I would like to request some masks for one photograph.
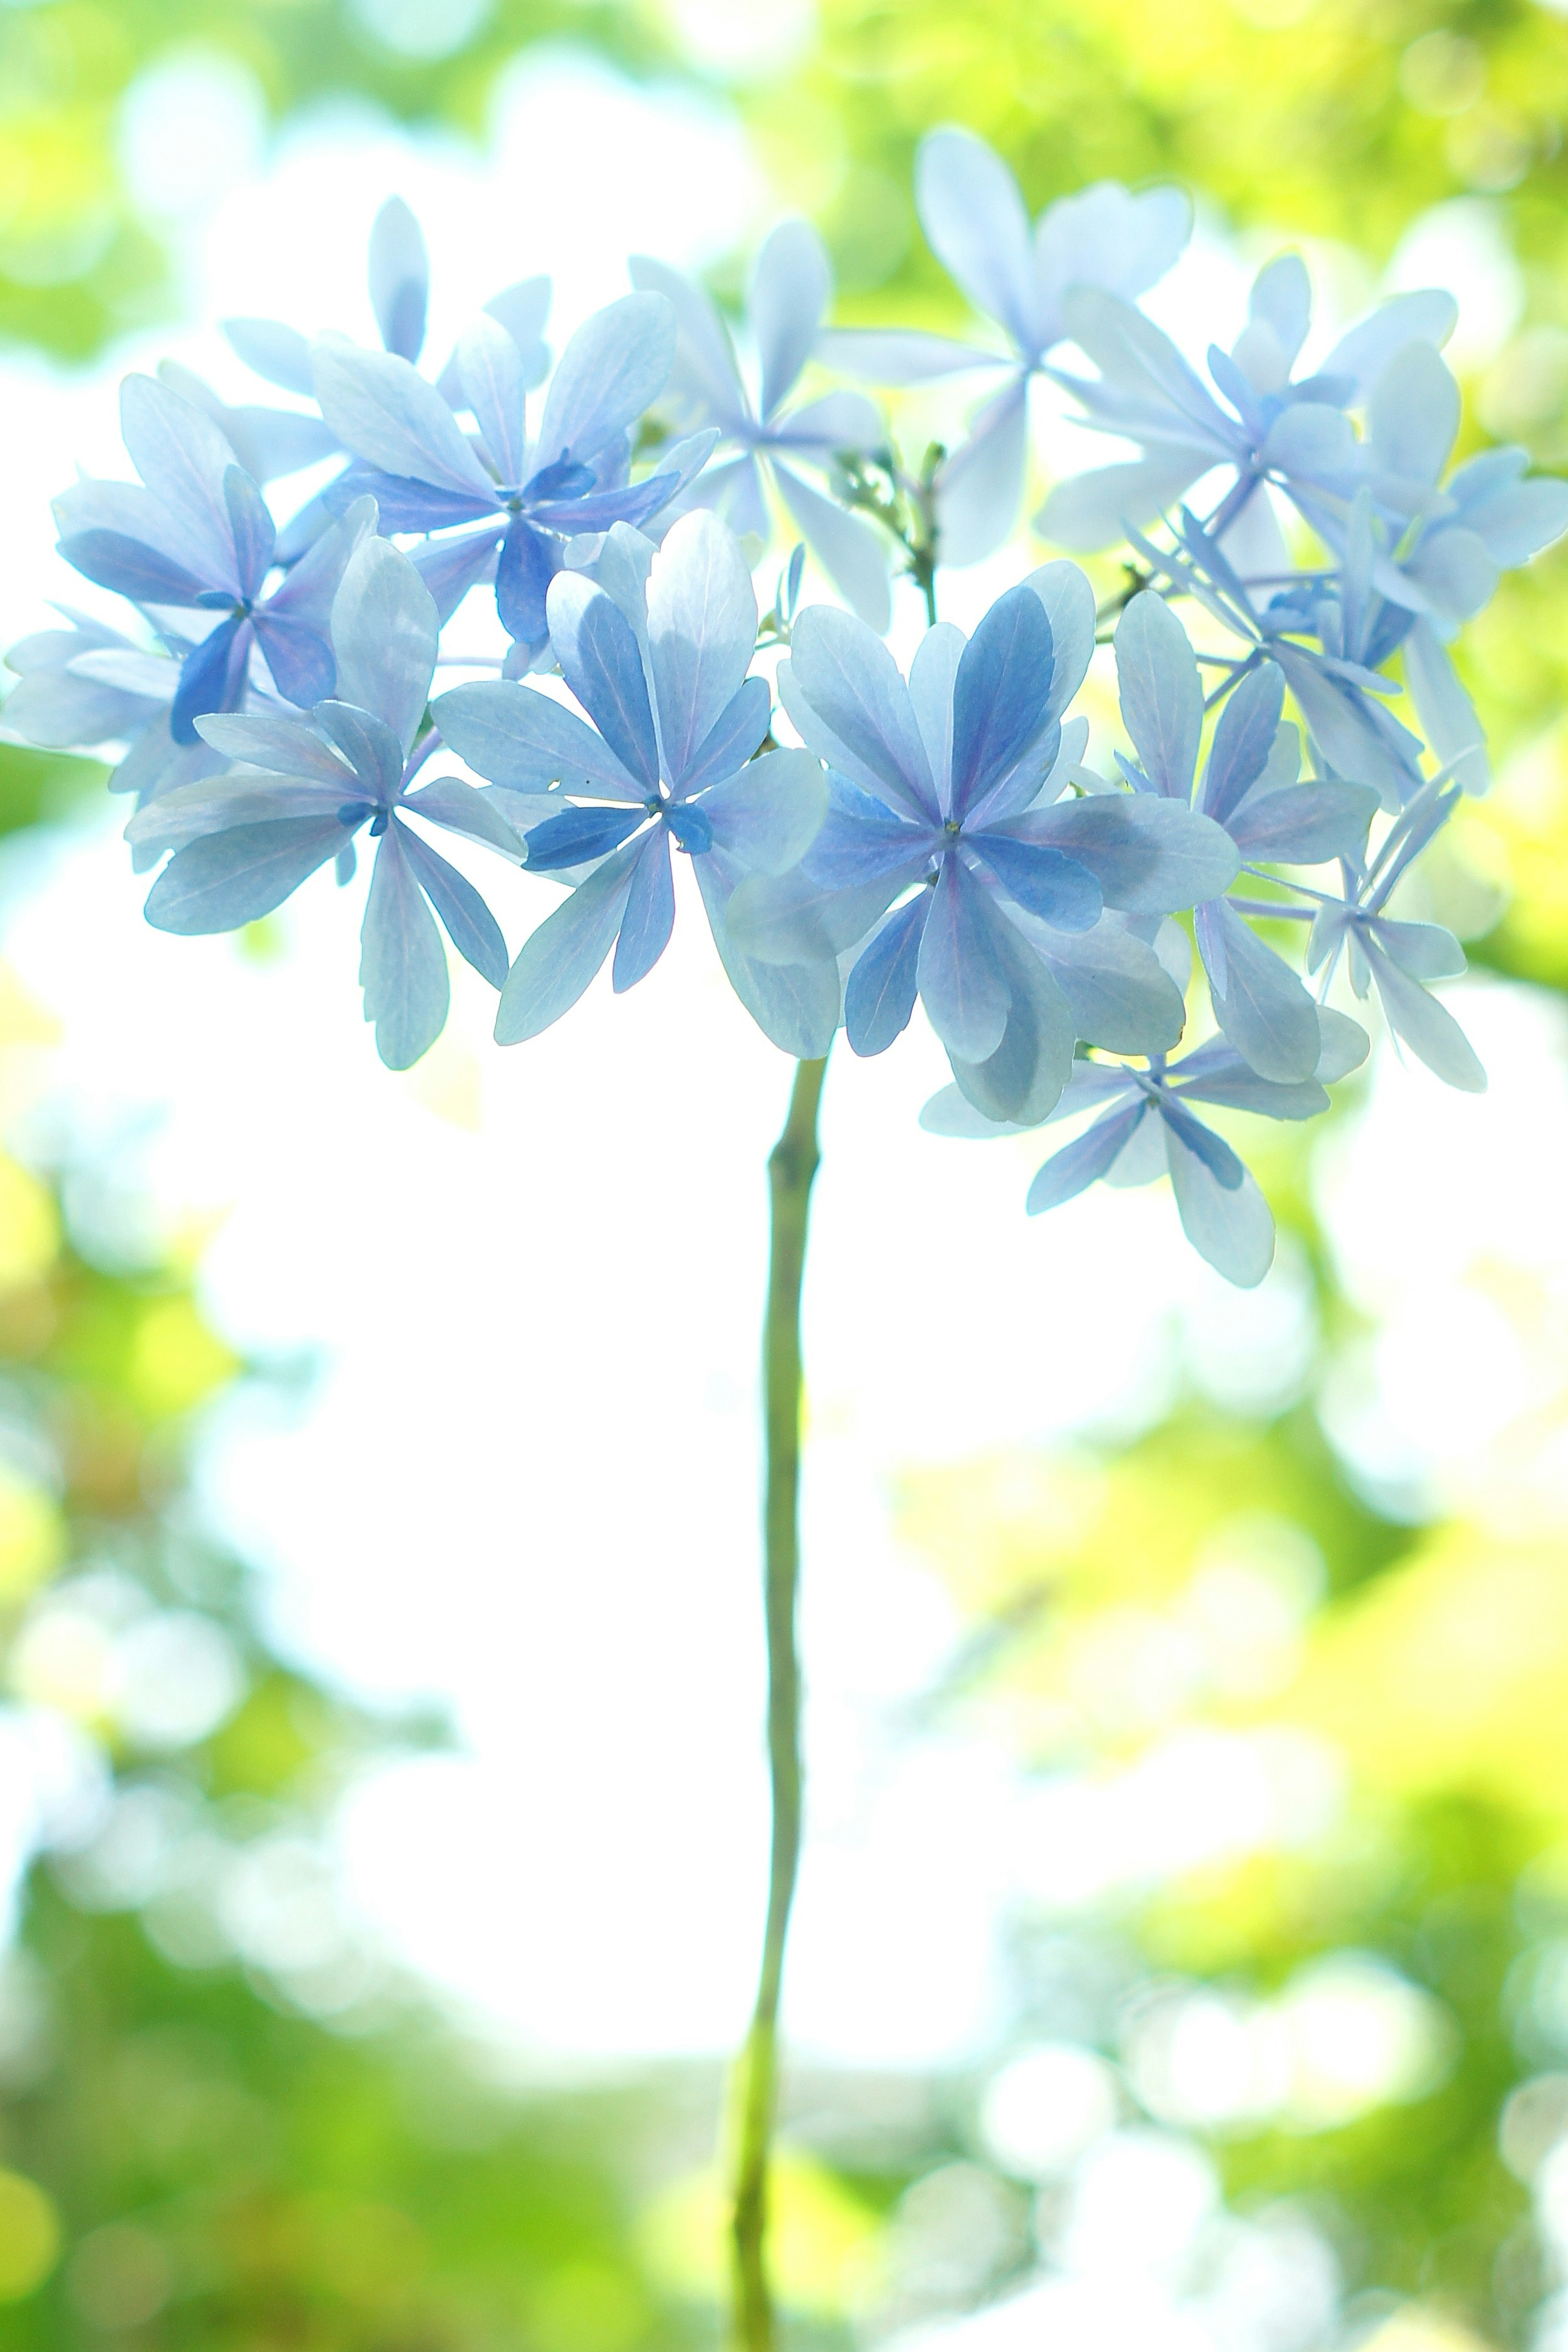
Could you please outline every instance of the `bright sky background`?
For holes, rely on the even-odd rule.
[[[28,856],[7,917],[8,951],[27,987],[65,1024],[58,1081],[82,1136],[117,1140],[163,1230],[211,1218],[204,1294],[219,1329],[262,1357],[317,1351],[322,1371],[302,1408],[238,1401],[204,1450],[201,1486],[219,1523],[266,1571],[279,1634],[318,1669],[374,1699],[435,1698],[451,1710],[460,1751],[378,1776],[345,1806],[340,1847],[353,1897],[405,1956],[543,2058],[730,2048],[748,2009],[763,1907],[765,1843],[755,1368],[766,1240],[764,1158],[784,1110],[791,1072],[729,994],[694,901],[650,981],[619,1002],[604,983],[546,1038],[503,1054],[489,1041],[494,1000],[459,966],[450,1030],[420,1069],[396,1079],[377,1064],[354,982],[360,895],[312,882],[282,918],[288,954],[263,966],[226,940],[174,940],[147,928],[114,817]],[[1169,1193],[1095,1193],[1048,1221],[1023,1218],[1033,1146],[963,1147],[921,1136],[916,1114],[946,1069],[920,1026],[882,1060],[830,1067],[806,1313],[811,1423],[805,1511],[809,1837],[785,2011],[797,2048],[858,2063],[931,2063],[984,2050],[1007,2024],[994,1930],[1011,1901],[1048,1876],[1066,1827],[981,1739],[916,1738],[901,1726],[958,1633],[944,1596],[893,1529],[889,1493],[900,1470],[1152,1415],[1185,1367],[1229,1402],[1274,1403],[1303,1358],[1303,1287],[1288,1256],[1256,1295],[1231,1293],[1183,1245]],[[557,276],[553,339],[622,289],[626,242],[695,267],[773,213],[737,124],[717,105],[633,92],[598,67],[568,57],[525,66],[500,91],[491,157],[395,134],[363,111],[319,118],[267,150],[243,77],[205,65],[165,68],[135,95],[121,134],[150,207],[185,218],[192,316],[243,310],[370,334],[363,258],[370,218],[395,188],[420,213],[437,261],[430,349],[438,359],[488,292],[542,268]],[[1483,1242],[1563,1293],[1568,1263],[1538,1139],[1568,1124],[1559,1021],[1510,991],[1474,985],[1458,992],[1495,1083],[1483,1105],[1391,1068],[1364,1132],[1333,1139],[1330,1181],[1352,1278],[1386,1318],[1376,1412],[1351,1399],[1344,1424],[1372,1475],[1458,1476],[1431,1319],[1458,1310]],[[68,382],[26,361],[0,373],[7,446],[28,454],[0,480],[0,642],[37,625],[47,593],[91,596],[56,562],[43,493],[73,468],[121,473],[111,380],[166,349],[239,392],[245,379],[213,333],[195,330]],[[1484,212],[1472,205],[1426,227],[1426,273],[1458,277],[1473,346],[1506,332]],[[1209,232],[1153,307],[1176,331],[1201,293],[1241,318],[1247,271]],[[1235,1757],[1199,1778],[1220,1837],[1277,1832],[1267,1804],[1237,1830],[1224,1812]],[[970,619],[1007,578],[1012,559],[952,582],[952,615]],[[551,894],[516,877],[497,904],[512,946]],[[1493,1317],[1487,1344],[1528,1395],[1517,1337]],[[578,132],[585,94],[599,110],[591,171]]]

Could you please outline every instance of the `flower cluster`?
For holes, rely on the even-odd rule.
[[[754,265],[741,346],[706,290],[654,258],[631,261],[632,290],[581,326],[551,365],[546,279],[506,289],[468,325],[438,375],[421,373],[429,282],[422,236],[396,200],[376,221],[369,272],[381,349],[251,319],[228,322],[235,352],[295,405],[229,405],[184,369],[126,381],[121,424],[138,482],[83,480],[56,501],[64,559],[133,610],[125,627],[84,610],[13,647],[0,732],[53,748],[113,746],[151,922],[175,933],[227,931],[268,913],[321,866],[351,882],[361,835],[374,842],[359,975],[382,1058],[403,1068],[429,1048],[448,1011],[447,940],[499,992],[498,1041],[527,1040],[569,1010],[607,961],[617,992],[645,979],[671,937],[684,858],[734,991],[773,1045],[800,1058],[888,1050],[921,1005],[953,1072],[924,1123],[942,1134],[991,1135],[1088,1118],[1035,1179],[1032,1213],[1084,1189],[1169,1175],[1187,1236],[1233,1282],[1259,1281],[1274,1248],[1268,1207],[1211,1113],[1307,1119],[1369,1049],[1363,1008],[1449,1085],[1484,1086],[1477,1058],[1430,984],[1463,969],[1458,944],[1398,897],[1414,862],[1488,771],[1483,733],[1447,648],[1499,580],[1568,528],[1568,485],[1529,476],[1523,452],[1491,448],[1450,470],[1460,397],[1441,355],[1455,308],[1439,291],[1389,300],[1313,362],[1308,272],[1286,254],[1256,279],[1243,332],[1199,374],[1137,304],[1182,252],[1191,208],[1180,191],[1090,187],[1030,220],[1006,166],[970,132],[946,129],[923,142],[916,193],[926,237],[984,321],[979,341],[834,328],[828,257],[805,221],[775,228]],[[886,644],[900,560],[935,604],[937,571],[989,555],[1015,533],[1029,474],[1031,403],[1058,402],[1136,453],[1055,485],[1033,528],[1076,555],[1122,547],[1126,587],[1104,604],[1071,560],[1031,568],[965,633],[933,620],[904,668]],[[889,418],[856,383],[906,387],[965,373],[993,380],[961,443],[907,473]],[[432,828],[473,868],[488,859],[567,891],[511,952],[484,888],[432,845]],[[1097,743],[1076,704],[1100,645],[1110,648],[1125,743]],[[508,651],[485,663],[441,651],[445,627],[473,596],[491,600]],[[762,619],[752,576],[779,523],[800,542]],[[800,604],[807,555],[844,602]],[[439,662],[470,674],[433,696]]]

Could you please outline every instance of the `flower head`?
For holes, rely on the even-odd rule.
[[[726,919],[731,893],[745,872],[784,870],[795,862],[821,822],[825,794],[821,769],[806,754],[775,751],[755,757],[769,730],[771,702],[764,681],[748,677],[758,615],[750,573],[734,536],[709,511],[698,509],[675,523],[659,551],[626,528],[616,530],[599,583],[563,572],[549,590],[549,629],[566,682],[587,718],[582,719],[538,688],[504,681],[458,688],[441,698],[434,713],[445,738],[477,772],[514,791],[563,783],[574,804],[525,835],[530,871],[569,875],[591,869],[524,944],[507,980],[496,1027],[500,1043],[517,1043],[546,1028],[581,996],[614,948],[615,989],[624,992],[647,975],[668,944],[676,914],[672,850],[691,858],[719,951],[740,997],[773,1040],[797,1055],[825,1053],[839,1016],[837,971],[791,973],[755,965],[731,943]]]

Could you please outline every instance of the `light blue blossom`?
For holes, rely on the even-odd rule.
[[[999,373],[1003,381],[973,418],[968,437],[942,464],[933,483],[942,560],[958,566],[976,562],[1001,544],[1016,523],[1025,488],[1028,445],[1027,389],[1052,351],[1068,336],[1067,300],[1073,288],[1097,288],[1129,300],[1151,288],[1173,265],[1191,235],[1192,205],[1184,192],[1170,186],[1132,194],[1115,182],[1100,182],[1052,204],[1032,228],[1014,174],[987,144],[967,130],[949,126],[928,134],[916,153],[916,201],[927,241],[978,312],[997,323],[1010,349],[1002,352],[917,331],[871,330],[830,331],[818,348],[827,363],[873,383],[909,385],[976,369]]]
[[[155,928],[185,935],[228,931],[269,913],[321,866],[336,860],[341,880],[352,875],[355,836],[365,828],[378,843],[363,927],[360,979],[381,1058],[395,1069],[409,1066],[434,1043],[445,1022],[450,995],[446,958],[431,907],[461,954],[498,989],[507,977],[506,942],[479,892],[405,821],[414,816],[521,862],[522,847],[511,826],[483,793],[454,775],[416,782],[441,739],[424,724],[439,637],[436,608],[408,560],[383,539],[364,541],[347,568],[331,614],[339,692],[305,717],[268,713],[204,718],[203,737],[236,766],[229,773],[168,791],[132,820],[127,837],[142,848],[174,852],[151,889],[145,912]]]
[[[832,268],[821,239],[810,224],[797,218],[776,226],[759,251],[748,290],[747,326],[761,372],[755,397],[743,378],[727,326],[708,293],[695,282],[655,259],[635,256],[629,267],[635,286],[667,296],[678,320],[676,356],[667,394],[687,428],[715,426],[721,436],[719,454],[687,496],[714,508],[742,539],[767,544],[773,534],[767,491],[774,490],[817,562],[863,620],[881,634],[890,620],[888,548],[879,533],[802,479],[797,467],[828,467],[840,453],[878,451],[886,441],[886,427],[874,404],[858,394],[836,391],[793,408],[786,405],[816,347],[833,297]]]
[[[183,655],[180,681],[170,706],[170,730],[176,744],[195,741],[195,719],[205,713],[236,707],[244,698],[253,650],[259,653],[279,692],[289,701],[308,706],[331,692],[333,663],[327,620],[342,568],[343,544],[341,533],[267,590],[275,558],[275,527],[258,488],[237,464],[223,435],[201,411],[153,378],[132,374],[121,385],[121,414],[124,441],[144,485],[84,479],[55,500],[62,556],[87,577],[145,609],[206,612],[217,615],[210,629]]]
[[[1385,911],[1392,893],[1447,820],[1460,795],[1458,784],[1441,788],[1435,778],[1421,798],[1400,814],[1368,867],[1345,867],[1346,887],[1342,900],[1292,886],[1317,905],[1306,956],[1310,971],[1321,971],[1325,992],[1342,954],[1356,997],[1365,1000],[1373,984],[1391,1029],[1437,1076],[1461,1091],[1482,1092],[1487,1083],[1484,1068],[1453,1016],[1422,983],[1456,976],[1467,969],[1463,950],[1450,930],[1434,923],[1391,919]]]
[[[1290,1084],[1265,1080],[1224,1040],[1211,1040],[1173,1066],[1163,1054],[1151,1055],[1144,1068],[1080,1060],[1049,1118],[1052,1124],[1095,1111],[1093,1123],[1041,1167],[1026,1197],[1030,1215],[1061,1205],[1101,1179],[1116,1186],[1136,1186],[1169,1175],[1182,1223],[1190,1244],[1227,1280],[1240,1287],[1256,1287],[1272,1264],[1276,1234],[1268,1204],[1235,1150],[1193,1112],[1193,1103],[1294,1122],[1312,1118],[1330,1108],[1325,1082],[1342,1076],[1365,1058],[1368,1041],[1355,1022],[1327,1013],[1316,1071]],[[1022,1129],[977,1121],[972,1106],[952,1087],[933,1097],[921,1116],[922,1128],[936,1134],[981,1138]]]
[[[634,293],[594,315],[567,343],[550,385],[537,437],[530,444],[525,428],[526,369],[517,343],[497,319],[481,312],[459,340],[456,361],[463,404],[476,418],[478,440],[466,436],[444,396],[396,352],[371,352],[332,337],[315,344],[311,361],[318,400],[328,424],[358,459],[331,493],[336,500],[368,492],[376,498],[383,531],[436,533],[413,558],[444,621],[475,583],[493,578],[499,617],[530,658],[547,644],[546,596],[571,536],[605,532],[614,521],[646,521],[682,488],[712,446],[712,435],[676,446],[651,478],[631,482],[629,428],[663,387],[675,351],[675,314],[662,295]]]
[[[1120,761],[1132,787],[1193,804],[1229,835],[1240,859],[1256,871],[1275,865],[1310,866],[1362,853],[1379,797],[1370,787],[1337,780],[1297,781],[1300,738],[1281,718],[1286,679],[1276,663],[1265,662],[1246,673],[1225,704],[1196,793],[1194,787],[1205,711],[1198,664],[1182,625],[1163,598],[1146,591],[1130,602],[1118,625],[1115,643],[1121,713],[1142,765]],[[1194,929],[1216,1020],[1228,1041],[1261,1077],[1287,1084],[1310,1077],[1321,1055],[1318,1011],[1300,981],[1221,892],[1194,904]]]
[[[882,1052],[908,1024],[918,994],[966,1095],[992,1118],[1038,1118],[1061,1091],[1079,1034],[1097,1034],[1100,1020],[1133,1031],[1136,1050],[1177,1040],[1183,1008],[1147,948],[1116,925],[1096,937],[1103,907],[1155,914],[1223,890],[1237,870],[1235,848],[1209,819],[1156,797],[1112,792],[1058,799],[1083,749],[1083,729],[1063,761],[1061,715],[1085,674],[1095,639],[1093,593],[1074,565],[1049,565],[996,601],[970,641],[948,624],[926,634],[905,684],[886,647],[853,616],[814,606],[799,616],[779,679],[780,700],[807,745],[828,763],[829,815],[794,873],[742,886],[731,925],[757,956],[847,959],[845,1018],[850,1045],[861,1055]]]
[[[1289,562],[1267,492],[1272,484],[1310,516],[1323,497],[1349,501],[1360,477],[1363,455],[1347,411],[1366,405],[1388,364],[1413,341],[1439,346],[1452,331],[1457,307],[1447,293],[1418,291],[1394,297],[1348,332],[1308,378],[1290,374],[1310,324],[1310,284],[1300,257],[1287,253],[1267,265],[1252,286],[1247,326],[1228,353],[1210,345],[1207,364],[1217,399],[1163,332],[1114,292],[1079,286],[1064,298],[1068,331],[1099,372],[1094,379],[1055,369],[1054,378],[1076,397],[1089,425],[1141,446],[1141,457],[1077,476],[1055,488],[1037,520],[1044,536],[1079,553],[1105,548],[1180,500],[1198,479],[1219,467],[1229,478],[1209,523],[1242,572],[1283,571]]]
[[[622,992],[644,978],[666,948],[676,915],[672,845],[690,858],[720,953],[735,991],[767,1034],[787,1053],[807,1057],[826,1053],[840,1013],[837,969],[758,965],[734,947],[726,920],[731,896],[744,873],[783,871],[796,862],[822,820],[826,789],[818,763],[802,751],[756,752],[769,732],[771,701],[765,682],[749,677],[758,615],[750,572],[733,534],[706,509],[681,517],[658,551],[624,525],[615,529],[599,583],[566,571],[549,589],[550,637],[585,721],[539,688],[503,680],[458,688],[440,698],[434,713],[444,737],[475,771],[510,791],[533,792],[558,782],[580,803],[525,835],[530,871],[586,876],[523,944],[505,984],[495,1033],[502,1045],[535,1036],[577,1002],[614,949],[614,988]]]
[[[425,240],[416,217],[403,199],[394,196],[382,206],[372,227],[368,258],[369,293],[384,350],[417,363],[425,346],[430,272]],[[211,415],[234,446],[237,458],[258,480],[266,483],[343,446],[321,417],[293,411],[223,404],[195,374],[164,362],[159,374]],[[236,352],[258,376],[288,391],[315,402],[310,339],[295,328],[265,318],[230,318],[224,329]],[[550,352],[542,336],[552,293],[549,277],[538,276],[506,288],[483,306],[509,332],[520,351],[525,388],[536,389],[549,373]],[[292,562],[331,519],[331,509],[319,494],[279,530],[279,560]],[[452,407],[465,406],[454,352],[437,383]]]

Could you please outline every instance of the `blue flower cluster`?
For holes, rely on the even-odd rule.
[[[1489,772],[1483,733],[1447,648],[1500,579],[1568,528],[1568,487],[1496,447],[1451,468],[1460,395],[1440,353],[1455,312],[1441,292],[1396,297],[1309,364],[1310,285],[1293,254],[1261,271],[1240,336],[1199,374],[1137,303],[1181,254],[1192,215],[1180,191],[1096,185],[1030,219],[1006,166],[968,131],[942,130],[920,152],[917,200],[927,239],[987,327],[976,341],[831,328],[832,272],[817,233],[800,220],[775,228],[756,258],[740,342],[704,289],[650,257],[631,262],[632,290],[587,320],[551,364],[547,279],[506,289],[467,326],[439,374],[423,373],[429,272],[418,225],[395,199],[373,232],[369,284],[381,348],[247,318],[227,324],[235,352],[294,405],[230,404],[182,368],[126,381],[121,427],[138,481],[82,480],[56,501],[62,556],[133,617],[79,609],[14,647],[0,733],[55,748],[113,747],[151,922],[173,933],[228,931],[268,913],[322,866],[351,882],[362,837],[374,844],[359,976],[382,1058],[405,1068],[437,1037],[448,1011],[447,940],[499,992],[498,1041],[532,1038],[576,1003],[607,961],[617,992],[645,979],[670,940],[685,859],[730,982],[765,1035],[793,1056],[884,1052],[922,1007],[953,1074],[923,1118],[934,1132],[981,1136],[1087,1120],[1038,1172],[1028,1208],[1168,1173],[1188,1238],[1232,1282],[1259,1281],[1274,1250],[1269,1209],[1211,1113],[1308,1119],[1370,1049],[1362,1009],[1449,1085],[1485,1086],[1474,1052],[1430,985],[1464,969],[1458,943],[1398,895],[1415,861]],[[888,646],[895,558],[916,554],[899,499],[918,490],[927,572],[988,556],[1016,532],[1029,469],[1031,403],[1057,401],[1136,453],[1055,485],[1033,527],[1077,555],[1121,547],[1125,589],[1102,604],[1074,561],[1028,568],[973,630],[930,625],[904,668]],[[905,387],[966,373],[993,379],[963,439],[910,482],[883,411],[841,381]],[[484,889],[433,845],[432,831],[471,869],[489,859],[567,893],[510,950]],[[1125,742],[1095,746],[1075,706],[1100,646],[1110,649]],[[441,651],[445,627],[475,593],[490,600],[508,651],[485,662]],[[800,543],[762,621],[751,569],[781,522]],[[807,552],[844,602],[799,604]],[[431,698],[439,662],[470,675]]]

